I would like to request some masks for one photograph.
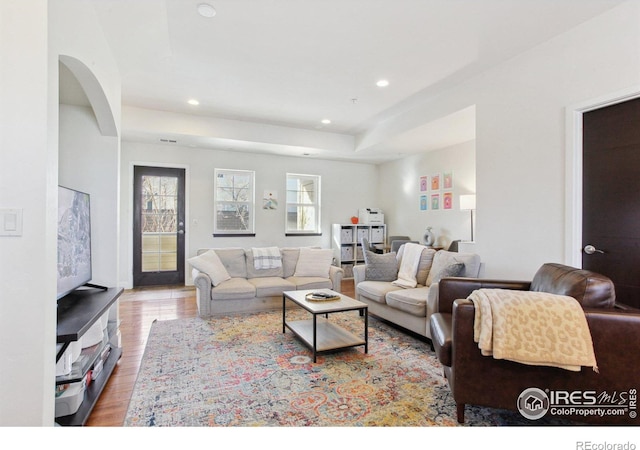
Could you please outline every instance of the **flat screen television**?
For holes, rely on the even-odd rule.
[[[88,283],[92,277],[91,250],[91,229],[90,198],[89,194],[61,186],[58,186],[58,228],[57,251],[57,300],[63,297],[79,287]]]

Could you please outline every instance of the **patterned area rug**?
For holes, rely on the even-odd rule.
[[[311,351],[290,331],[282,334],[282,317],[280,311],[203,319],[199,318],[157,322],[153,324],[125,420],[124,426],[435,426],[457,426],[454,402],[438,361],[428,344],[373,318],[369,319],[369,353],[364,355],[363,346],[319,355],[313,364]],[[467,406],[464,426],[538,425],[513,412]],[[330,315],[330,320],[361,336],[362,320],[355,312]]]

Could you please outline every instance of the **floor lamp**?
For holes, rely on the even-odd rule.
[[[474,211],[476,208],[476,194],[470,194],[466,195],[461,195],[459,200],[460,204],[460,210],[469,210],[471,214],[471,242],[475,241],[474,240],[474,223],[473,219]]]

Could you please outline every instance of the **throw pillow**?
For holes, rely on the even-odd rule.
[[[212,249],[196,257],[189,258],[188,261],[193,267],[209,276],[212,282],[213,286],[216,286],[222,282],[231,278],[228,272],[216,252]]]
[[[438,283],[442,277],[449,277],[460,276],[464,274],[465,264],[457,260],[450,252],[438,251],[434,257],[432,265],[426,281],[428,286],[434,283]]]
[[[380,254],[365,250],[364,254],[365,266],[365,280],[382,281],[393,281],[397,279],[398,271],[398,265],[397,256],[395,252]]]
[[[299,277],[319,277],[328,278],[331,264],[333,260],[333,251],[330,249],[318,249],[302,247],[300,251],[295,271],[294,276]]]

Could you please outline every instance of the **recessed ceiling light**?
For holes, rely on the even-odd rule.
[[[327,119],[323,119],[321,122],[324,124],[330,124],[331,122],[331,120]]]
[[[189,101],[188,99],[188,104],[195,106],[199,105],[199,101],[195,99],[190,99]]]
[[[197,10],[200,15],[204,17],[209,18],[213,17],[216,15],[216,11],[212,5],[206,3],[202,3],[198,5]]]
[[[382,80],[377,81],[376,85],[379,87],[385,87],[389,85],[389,81],[384,79],[380,79]]]

